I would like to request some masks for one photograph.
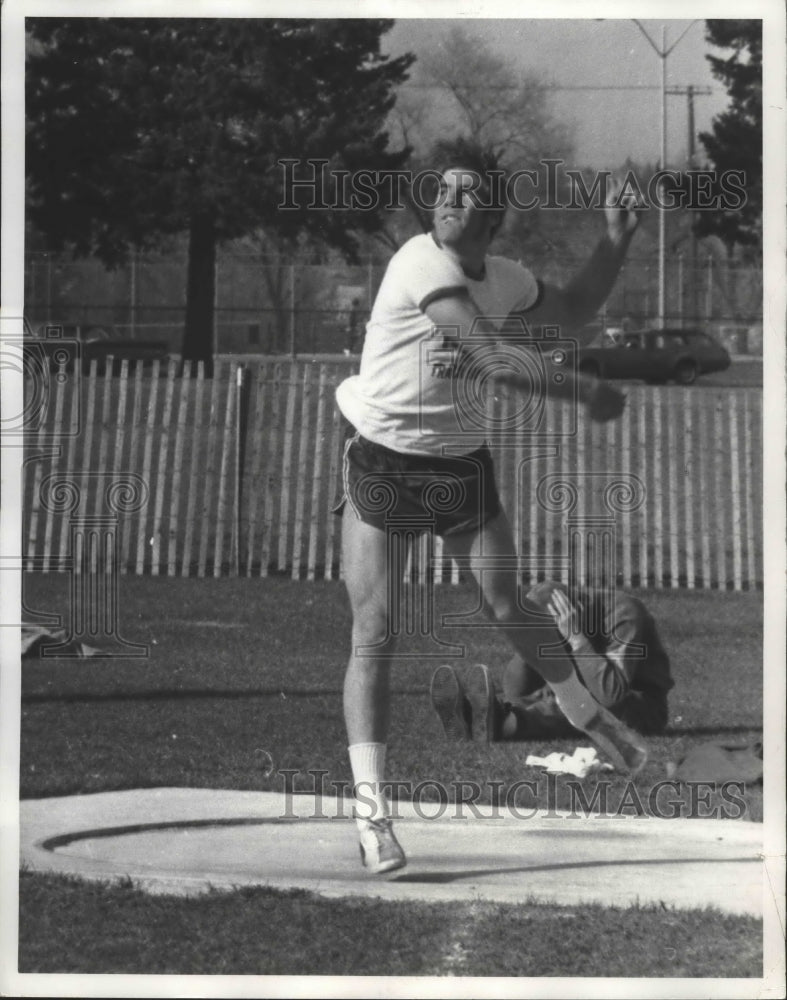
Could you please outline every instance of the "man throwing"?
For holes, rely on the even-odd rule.
[[[511,317],[532,327],[557,326],[574,336],[595,314],[612,289],[639,218],[630,204],[609,202],[605,210],[605,232],[584,267],[562,288],[543,283],[518,262],[487,254],[506,209],[494,186],[501,176],[495,158],[465,141],[445,152],[433,231],[410,239],[390,260],[367,325],[359,372],[337,387],[337,405],[351,426],[344,451],[342,515],[343,569],[353,617],[350,655],[344,682],[344,711],[356,797],[355,811],[363,862],[373,872],[387,872],[405,865],[405,854],[394,836],[383,790],[389,719],[390,670],[397,651],[396,613],[400,602],[406,526],[428,523],[443,540],[443,554],[459,561],[477,579],[489,615],[517,653],[548,683],[561,710],[574,726],[588,734],[619,766],[636,774],[648,756],[640,737],[611,714],[582,683],[569,649],[554,654],[563,641],[555,624],[532,602],[519,600],[517,556],[509,522],[499,502],[491,454],[484,443],[465,436],[456,400],[459,383],[472,381],[478,371],[514,391],[529,395],[543,390],[510,366],[484,366],[483,359],[497,350],[501,324]],[[562,381],[563,395],[585,406],[591,419],[601,421],[618,418],[625,404],[621,394],[604,383],[579,376]]]

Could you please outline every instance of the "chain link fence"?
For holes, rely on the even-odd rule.
[[[277,355],[358,353],[365,325],[388,260],[371,258],[359,266],[286,261],[259,254],[220,253],[216,266],[215,345],[217,354]],[[171,354],[180,352],[184,318],[187,261],[185,255],[136,256],[112,272],[94,260],[34,251],[25,257],[25,310],[33,328],[47,324],[108,326],[133,339],[165,341]],[[719,338],[732,353],[757,355],[762,353],[762,268],[701,253],[673,255],[666,262],[666,321],[674,326],[702,325]],[[654,322],[658,307],[658,263],[655,258],[629,258],[599,321],[601,326],[643,326]],[[568,278],[583,262],[578,258],[552,256],[528,264],[544,279],[559,282]]]

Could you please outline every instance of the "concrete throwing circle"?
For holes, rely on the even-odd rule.
[[[356,832],[348,800],[278,793],[179,788],[157,788],[20,802],[21,861],[31,869],[105,880],[127,875],[148,892],[184,894],[254,885],[305,889],[331,896],[357,895],[425,901],[485,900],[511,904],[528,900],[569,905],[594,902],[620,906],[657,902],[680,907],[714,906],[730,913],[763,914],[762,825],[739,820],[590,817],[541,812],[523,818],[479,810],[483,815],[457,817],[455,805],[444,806],[441,817],[439,803],[396,803],[396,832],[408,856],[408,867],[383,877],[368,874],[360,864]]]

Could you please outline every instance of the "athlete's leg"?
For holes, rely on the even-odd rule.
[[[610,643],[605,654],[573,655],[582,682],[596,701],[636,732],[647,735],[663,732],[667,721],[667,699],[663,690],[651,684],[633,688],[625,658],[628,646],[648,647],[653,644],[651,620],[641,602],[626,594],[615,594],[612,601],[596,612],[598,617],[589,621],[608,630],[600,635],[602,644]],[[559,709],[552,691],[520,655],[515,653],[504,670],[503,687],[506,714],[500,727],[500,738],[513,740],[572,735],[574,731]],[[544,611],[548,611],[556,590],[568,596],[566,585],[553,581],[542,581],[529,591],[527,597]]]
[[[567,738],[578,735],[577,729],[571,725],[558,705],[554,692],[548,685],[544,685],[530,700],[523,699],[516,703],[503,705],[504,714],[499,730],[499,739],[515,741],[522,740]]]
[[[515,652],[504,668],[502,688],[504,700],[514,706],[521,698],[528,698],[543,688],[545,682],[543,677],[531,667],[519,652]],[[527,599],[534,604],[545,614],[549,614],[548,605],[554,588],[565,590],[562,584],[551,581],[544,581],[529,589]],[[581,669],[581,665],[577,663],[577,667]]]
[[[624,727],[596,702],[578,676],[573,659],[556,626],[533,602],[519,598],[519,575],[515,557],[516,552],[508,520],[502,510],[497,516],[488,521],[477,532],[444,536],[444,553],[467,561],[481,588],[486,607],[515,650],[544,677],[554,691],[559,706],[571,724],[587,732],[620,762],[634,772],[641,767],[646,757],[645,750]]]
[[[577,677],[574,663],[554,623],[535,604],[519,597],[519,576],[513,539],[506,515],[502,512],[487,522],[477,532],[444,536],[444,551],[446,555],[466,560],[480,585],[486,608],[516,651],[540,672],[545,680],[568,699],[574,711],[583,722],[591,717],[595,704]]]
[[[344,682],[344,711],[351,765],[355,785],[360,786],[355,808],[364,862],[375,872],[389,871],[404,866],[405,857],[392,832],[383,790],[389,719],[390,666],[395,644],[390,628],[389,552],[387,532],[361,521],[347,502],[343,512],[342,546],[343,570],[353,617],[350,655]]]
[[[347,503],[343,513],[342,540],[343,571],[353,618],[350,655],[344,685],[344,711],[349,743],[386,742],[389,721],[389,682],[391,655],[395,649],[395,642],[390,633],[389,612],[390,595],[389,582],[388,538],[385,532],[360,520]]]
[[[504,667],[502,686],[503,697],[506,702],[514,703],[520,699],[529,697],[542,688],[545,683],[544,678],[536,671],[531,668],[522,654],[515,652]]]

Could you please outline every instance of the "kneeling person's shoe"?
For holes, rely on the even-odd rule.
[[[453,668],[447,665],[442,665],[435,670],[431,681],[430,692],[431,702],[441,721],[446,738],[451,741],[465,741],[472,740],[470,706]]]
[[[365,867],[374,873],[381,874],[401,868],[406,865],[406,857],[393,832],[391,818],[384,818],[379,820],[366,820],[360,826],[360,849],[362,861]]]

